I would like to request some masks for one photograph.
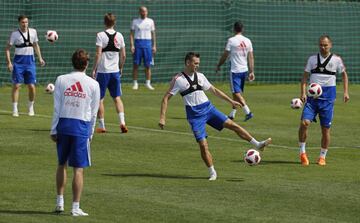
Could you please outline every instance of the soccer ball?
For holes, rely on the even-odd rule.
[[[52,30],[48,30],[46,36],[45,36],[48,41],[52,43],[53,43],[58,40],[58,36],[57,32]]]
[[[303,104],[301,100],[299,98],[295,98],[291,100],[291,108],[296,109],[302,108]]]
[[[307,89],[307,95],[310,97],[316,98],[320,97],[322,93],[322,89],[320,85],[316,83],[313,83],[309,84],[309,85]]]
[[[54,84],[50,83],[46,86],[45,91],[45,92],[50,94],[54,92],[55,88]]]
[[[261,159],[260,155],[258,151],[254,149],[250,149],[245,153],[244,158],[245,163],[251,166],[252,166],[256,165],[260,163]]]

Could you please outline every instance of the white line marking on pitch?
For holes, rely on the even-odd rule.
[[[135,126],[128,126],[128,128],[133,129],[145,131],[148,131],[160,133],[167,133],[172,134],[189,136],[193,136],[193,134],[188,132],[173,131],[169,130],[165,130],[150,128]],[[223,140],[227,141],[240,143],[244,144],[248,144],[247,142],[239,138],[230,138],[215,136],[208,136],[209,138],[214,139]],[[296,150],[299,148],[297,147],[292,147],[283,145],[271,144],[270,147],[275,147],[279,148]],[[335,147],[328,147],[331,149],[356,148],[360,148],[360,146],[346,146],[342,147],[334,146]],[[39,114],[37,114],[33,117],[37,117],[52,118],[52,116]],[[12,114],[12,112],[5,110],[1,110],[0,108],[0,112],[9,113],[7,114]],[[111,123],[107,123],[107,125],[112,126],[118,126],[118,124]],[[319,149],[319,147],[307,147],[307,149]],[[18,114],[23,115],[29,115],[26,113],[21,113],[21,112]]]

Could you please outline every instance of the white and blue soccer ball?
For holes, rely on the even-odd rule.
[[[292,109],[298,109],[302,108],[303,104],[303,102],[298,98],[294,98],[293,100],[292,98],[290,105]]]
[[[308,97],[318,98],[319,97],[322,95],[322,88],[319,84],[315,83],[310,83],[308,87],[307,88],[307,93]]]
[[[244,155],[244,162],[249,165],[251,166],[258,165],[260,163],[261,159],[260,153],[257,150],[253,149],[249,149],[249,151],[248,149]]]
[[[55,85],[51,83],[50,83],[46,86],[45,91],[47,93],[52,94],[53,93],[55,89]]]
[[[52,43],[53,43],[58,40],[58,35],[56,31],[52,30],[48,30],[45,36],[48,41]]]

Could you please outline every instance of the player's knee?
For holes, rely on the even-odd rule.
[[[306,120],[301,120],[301,121],[300,123],[301,127],[306,128],[310,125],[310,121],[305,119]]]

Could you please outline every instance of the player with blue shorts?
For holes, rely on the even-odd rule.
[[[29,20],[27,16],[23,15],[18,17],[19,29],[12,32],[11,34],[5,50],[8,71],[12,72],[12,79],[13,87],[12,89],[13,117],[18,117],[19,115],[18,109],[19,91],[20,87],[22,83],[27,84],[29,93],[28,96],[29,100],[28,107],[28,116],[35,116],[34,108],[34,104],[36,88],[35,89],[36,79],[36,66],[34,54],[34,50],[38,57],[39,62],[41,66],[45,66],[45,61],[43,60],[38,42],[38,39],[36,30],[32,28],[29,28]],[[10,57],[10,50],[13,45],[15,46],[15,54],[14,59],[12,64]]]
[[[116,23],[116,16],[111,13],[107,13],[104,17],[105,30],[97,34],[96,43],[96,50],[95,61],[93,67],[92,76],[99,82],[101,93],[100,105],[98,114],[99,126],[95,131],[99,133],[105,133],[106,131],[104,117],[105,110],[104,105],[104,99],[107,88],[115,104],[116,111],[119,118],[120,129],[122,133],[127,133],[128,129],[125,122],[125,114],[123,102],[121,99],[122,94],[121,87],[121,74],[125,63],[126,55],[124,39],[122,34],[113,30]]]
[[[80,200],[83,187],[83,169],[91,165],[90,148],[90,142],[93,137],[94,130],[96,123],[96,116],[99,108],[100,94],[100,90],[98,82],[87,76],[85,72],[88,65],[89,56],[85,50],[79,49],[72,55],[72,63],[75,70],[68,74],[59,76],[55,82],[54,99],[54,111],[50,135],[52,140],[57,143],[58,165],[56,176],[57,194],[57,200],[55,212],[60,213],[64,211],[64,192],[66,184],[66,171],[68,165],[74,168],[73,184],[73,200],[71,214],[74,216],[85,216],[89,215],[80,209]]]
[[[200,55],[196,53],[190,52],[185,55],[185,67],[183,72],[177,74],[173,79],[168,90],[164,96],[162,101],[159,125],[162,130],[165,125],[168,102],[172,96],[177,94],[179,92],[183,99],[185,107],[187,118],[193,132],[195,138],[199,145],[202,158],[208,168],[210,176],[208,180],[217,180],[217,174],[214,167],[211,153],[209,152],[207,140],[206,126],[207,124],[221,132],[222,128],[227,128],[233,131],[240,137],[248,141],[258,149],[263,150],[265,146],[271,143],[271,138],[260,142],[253,138],[245,129],[241,127],[221,112],[217,110],[215,106],[208,99],[204,91],[209,91],[218,97],[230,103],[234,107],[240,106],[240,103],[230,98],[224,93],[212,85],[205,76],[204,74],[197,72],[200,62]]]
[[[303,102],[306,102],[303,109],[299,131],[300,162],[304,166],[309,166],[309,160],[305,150],[308,128],[311,122],[316,120],[317,115],[319,118],[322,132],[321,147],[319,158],[317,160],[317,164],[323,166],[327,164],[325,160],[330,142],[330,129],[333,117],[334,104],[336,97],[336,74],[341,73],[344,86],[344,92],[343,101],[346,102],[349,100],[348,87],[348,76],[344,65],[342,59],[338,56],[330,52],[332,45],[332,40],[328,35],[324,35],[319,38],[319,44],[320,52],[314,55],[310,56],[307,62],[301,84],[301,95],[300,97]],[[318,98],[306,97],[306,89],[309,76],[310,76],[310,83],[318,83],[322,88],[323,94]]]
[[[252,43],[249,38],[245,37],[242,33],[243,33],[243,25],[240,21],[236,21],[234,25],[235,36],[228,39],[225,49],[218,63],[216,70],[218,72],[221,66],[227,59],[230,55],[231,70],[230,71],[230,80],[231,90],[233,95],[233,99],[239,102],[245,114],[244,122],[252,118],[253,114],[247,104],[243,96],[244,90],[245,81],[247,78],[251,81],[255,80],[254,69],[254,60]],[[228,117],[231,119],[234,119],[237,110],[234,106]]]
[[[149,12],[145,6],[141,6],[139,9],[139,13],[140,17],[133,20],[131,26],[130,37],[131,51],[133,55],[133,80],[134,84],[133,86],[133,90],[138,90],[138,68],[141,64],[142,60],[145,67],[145,72],[146,78],[145,87],[150,90],[154,90],[151,84],[151,66],[154,66],[153,60],[153,56],[156,52],[156,45],[155,24],[152,19],[147,17]]]

